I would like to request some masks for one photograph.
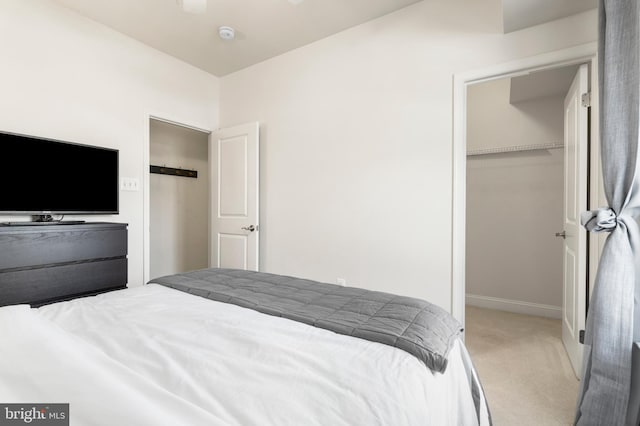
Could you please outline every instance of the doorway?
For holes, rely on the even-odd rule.
[[[591,87],[591,117],[590,126],[591,132],[588,170],[591,177],[586,208],[593,209],[605,201],[600,168],[599,145],[598,98],[598,79],[596,55],[597,51],[597,43],[590,43],[562,50],[497,65],[484,69],[454,75],[454,94],[453,172],[452,231],[452,315],[465,326],[466,287],[466,210],[467,122],[466,112],[467,106],[467,90],[470,85],[502,78],[526,75],[534,72],[559,68],[571,65],[586,64],[591,71],[588,79]],[[577,299],[580,303],[573,306],[581,307],[582,311],[577,310],[570,314],[574,318],[586,318],[585,299],[592,290],[597,266],[603,243],[603,238],[590,238],[587,244],[589,264],[588,277],[582,283],[588,282],[588,287]],[[576,346],[580,345],[578,338],[580,329],[576,327],[574,331],[574,341]]]
[[[573,237],[566,239],[565,210],[573,204],[578,193],[586,194],[586,176],[572,180],[567,178],[581,159],[574,152],[575,141],[567,140],[574,120],[566,120],[565,106],[575,95],[574,81],[583,74],[588,75],[587,66],[571,65],[518,76],[502,78],[470,85],[467,89],[466,276],[466,315],[474,320],[467,330],[468,341],[477,347],[478,335],[491,336],[504,348],[517,346],[515,337],[519,332],[527,336],[526,343],[533,342],[540,355],[555,360],[554,365],[568,364],[566,352],[578,376],[581,365],[578,353],[581,349],[570,340],[564,344],[562,337],[566,313],[574,329],[576,310],[568,277],[586,277],[586,272],[574,273],[577,268],[586,269],[586,245],[573,244],[573,259],[565,259],[566,247]],[[489,329],[477,326],[489,317],[497,317],[496,311],[515,313],[506,321],[494,321]],[[525,375],[532,369],[515,369],[508,374],[515,376]],[[584,195],[576,211],[586,210]],[[508,328],[508,323],[523,322],[515,329]],[[585,139],[581,150],[586,152],[589,141]],[[564,374],[553,369],[549,376]],[[575,229],[574,233],[585,234],[583,229]],[[540,317],[550,318],[547,322],[538,321]],[[581,285],[586,289],[586,283],[582,278]],[[582,126],[587,128],[588,123],[585,119]],[[505,335],[510,335],[510,339],[500,339]],[[499,357],[500,349],[493,354]]]
[[[592,88],[596,88],[598,80],[596,55],[597,51],[597,43],[589,43],[578,46],[497,65],[483,69],[461,73],[454,75],[453,98],[453,148],[452,153],[453,165],[452,236],[452,302],[451,311],[453,316],[465,326],[466,284],[466,180],[467,152],[466,138],[467,130],[467,87],[473,84],[502,78],[528,74],[532,72],[585,63],[589,65],[591,72],[590,79]],[[589,155],[590,163],[589,168],[591,176],[600,176],[600,170],[598,129],[597,90],[592,90],[591,123],[591,150]],[[591,291],[602,240],[598,238],[592,238],[589,242],[589,291]],[[593,179],[590,185],[588,208],[593,208],[604,200],[601,179]]]
[[[545,416],[569,422],[573,419],[581,360],[574,355],[582,349],[577,340],[576,318],[582,317],[582,329],[587,311],[576,302],[587,295],[587,243],[576,234],[587,234],[580,226],[577,231],[567,226],[570,215],[574,225],[576,217],[590,206],[587,202],[586,167],[588,140],[574,138],[578,126],[571,113],[580,101],[578,94],[589,92],[587,83],[578,92],[575,81],[586,82],[592,58],[573,63],[552,65],[524,72],[509,72],[465,86],[465,190],[465,290],[468,345],[481,375],[492,378],[484,385],[489,395],[506,392],[500,400],[511,398],[521,413],[529,413],[544,423]],[[516,413],[505,406],[496,408],[495,417],[504,421]],[[568,321],[575,331],[575,341],[564,341],[564,328]],[[579,158],[585,165],[585,173],[573,181]],[[565,291],[568,282],[579,282],[582,292]],[[567,262],[567,252],[584,259],[585,263]],[[576,203],[577,191],[584,195],[583,204]],[[584,242],[575,250],[578,238]],[[586,132],[588,120],[582,120]]]
[[[467,90],[466,275],[466,305],[558,319],[562,318],[563,288],[563,241],[554,235],[563,229],[564,183],[564,101],[578,69],[577,64],[513,77],[508,77],[470,85]]]
[[[149,279],[161,276],[205,268],[209,265],[209,201],[210,187],[209,144],[209,132],[166,121],[150,118],[149,123],[149,160],[150,166],[148,179],[149,185]]]
[[[582,369],[582,346],[579,335],[586,322],[587,260],[588,250],[585,231],[579,224],[580,213],[587,210],[589,133],[588,105],[581,105],[581,98],[588,95],[588,63],[542,70],[469,85],[467,89],[466,252],[466,300],[469,305],[530,315],[557,318],[562,341],[577,377]]]

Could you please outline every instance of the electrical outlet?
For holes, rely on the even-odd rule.
[[[340,277],[336,278],[336,283],[341,286],[346,286],[347,282],[345,278],[341,278]]]
[[[139,191],[139,179],[135,178],[122,177],[121,179],[120,177],[120,190],[125,191]]]

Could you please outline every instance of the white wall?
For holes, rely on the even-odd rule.
[[[213,128],[217,127],[219,82],[217,78],[150,48],[46,0],[2,0],[0,6],[0,56],[0,129],[8,131],[120,149],[120,176],[137,178],[141,182],[148,171],[143,169],[150,113]],[[120,192],[120,215],[91,217],[86,220],[129,223],[129,285],[143,285],[143,192]]]
[[[451,309],[452,157],[452,86],[453,74],[597,40],[597,22],[595,10],[553,23],[505,35],[501,33],[500,1],[494,0],[435,0],[425,1],[222,78],[220,123],[223,127],[250,121],[261,122],[261,267],[264,271],[291,274],[335,283],[336,277],[345,277],[348,284],[424,298]]]
[[[509,77],[469,86],[467,93],[467,150],[471,151],[492,148],[501,148],[534,144],[563,144],[563,136],[564,96],[551,96],[514,103],[510,103],[510,94],[511,86]]]
[[[150,279],[166,275],[208,267],[209,261],[208,249],[209,209],[209,187],[208,134],[203,132],[151,119],[150,138],[150,164],[198,171],[197,178],[158,174],[150,174]]]
[[[553,234],[562,230],[564,156],[562,149],[553,149],[468,157],[467,171],[466,286],[468,304],[528,314],[560,318],[562,301],[563,272],[562,257],[562,240]]]

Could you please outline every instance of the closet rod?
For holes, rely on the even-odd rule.
[[[539,144],[527,145],[504,147],[488,148],[472,150],[467,151],[467,156],[473,156],[493,154],[506,153],[527,151],[540,150],[557,149],[564,148],[564,143],[549,143],[547,144]]]
[[[160,166],[150,165],[150,173],[171,175],[175,176],[179,176],[193,178],[197,178],[199,173],[195,170],[188,170],[180,168],[173,168],[164,166]]]

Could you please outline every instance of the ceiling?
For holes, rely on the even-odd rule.
[[[540,98],[562,96],[564,97],[567,93],[577,72],[579,65],[566,66],[566,67],[550,69],[531,73],[524,75],[510,78],[510,103],[515,103],[524,102]]]
[[[505,33],[519,30],[553,20],[558,19],[589,10],[597,7],[598,0],[502,0],[503,12],[503,24]]]
[[[333,34],[416,3],[421,0],[209,0],[206,12],[199,14],[185,13],[175,0],[53,0],[80,14],[217,76],[222,76],[326,37]],[[596,0],[503,0],[505,32],[511,31],[566,16],[596,7]],[[218,37],[219,26],[229,26],[235,29],[235,39],[226,41]]]
[[[176,0],[55,0],[87,17],[217,76],[222,76],[312,42],[415,3],[420,0],[208,0],[207,12],[201,14],[190,14],[183,11]],[[224,41],[217,36],[219,26],[229,26],[235,29],[236,40]]]

